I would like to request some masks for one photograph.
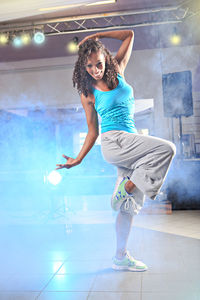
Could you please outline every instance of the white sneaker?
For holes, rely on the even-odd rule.
[[[125,185],[126,183],[129,179],[128,177],[124,177],[120,184],[119,183],[118,187],[112,196],[111,201],[111,207],[116,211],[120,209],[120,207],[125,200],[129,197],[129,195],[126,191],[125,189]]]
[[[113,263],[112,268],[116,270],[125,270],[139,272],[148,270],[148,267],[142,262],[135,259],[130,255],[128,251],[127,250],[125,257],[121,260],[117,259],[115,256],[113,259]]]

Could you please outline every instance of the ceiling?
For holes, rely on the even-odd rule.
[[[186,1],[180,0],[119,0],[112,4],[91,6],[86,5],[97,2],[103,2],[103,0],[75,0],[71,1],[67,0],[29,0],[27,5],[27,0],[0,0],[0,22],[4,22],[16,20],[22,21],[23,20],[34,20],[59,17],[64,16],[76,16],[86,14],[107,12],[108,11],[114,11],[127,10],[131,9],[135,10],[151,8],[157,8],[165,6],[177,6]],[[41,13],[40,9],[52,7],[58,7],[52,13],[51,10]],[[58,8],[63,6],[69,6],[69,8]]]
[[[116,3],[104,5],[89,5],[99,0],[75,0],[71,1],[55,0],[0,0],[0,32],[7,32],[27,30],[35,28],[41,28],[45,31],[46,40],[44,44],[38,47],[32,44],[19,49],[14,48],[11,44],[0,47],[0,62],[13,61],[42,58],[59,57],[71,55],[66,49],[66,44],[76,36],[80,40],[88,34],[100,31],[124,28],[129,29],[133,29],[135,33],[135,39],[134,50],[158,48],[156,47],[171,47],[169,40],[169,35],[175,31],[182,35],[182,40],[181,45],[200,45],[200,0],[194,0],[117,0]],[[112,40],[112,42],[105,40],[105,43],[111,51],[115,51],[119,45],[118,41]],[[53,6],[58,8],[54,10],[41,11],[42,8],[49,8]]]

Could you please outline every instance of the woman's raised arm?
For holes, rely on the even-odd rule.
[[[83,39],[79,44],[79,46],[87,40],[90,39],[110,38],[117,39],[122,41],[122,43],[116,54],[115,58],[117,61],[119,66],[120,72],[123,76],[126,67],[131,55],[133,46],[134,38],[134,32],[131,30],[117,30],[115,31],[99,32],[88,36]]]

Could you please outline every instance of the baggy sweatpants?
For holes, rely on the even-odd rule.
[[[135,201],[137,209],[136,208],[134,214],[137,214],[144,204],[145,195],[154,200],[158,194],[165,179],[171,162],[176,150],[175,146],[173,143],[166,140],[150,136],[146,136],[138,134],[114,130],[101,134],[101,148],[104,159],[109,163],[117,167],[118,173],[118,177],[115,188],[114,194],[122,178],[128,176],[132,182],[137,186],[133,193],[133,197]],[[123,204],[120,209],[123,211]]]

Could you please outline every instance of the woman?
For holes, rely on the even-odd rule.
[[[114,258],[112,267],[117,270],[143,271],[147,270],[147,266],[143,263],[133,258],[126,249],[128,238],[132,224],[133,216],[139,212],[143,205],[144,201],[144,194],[154,200],[158,193],[164,180],[171,161],[176,149],[173,144],[167,141],[153,137],[138,135],[133,118],[134,110],[134,100],[132,87],[126,83],[124,76],[124,72],[131,54],[134,38],[134,33],[130,30],[120,30],[118,31],[102,32],[91,35],[83,39],[79,45],[78,59],[75,65],[73,77],[73,83],[77,88],[81,96],[81,100],[86,116],[88,128],[88,132],[83,146],[80,152],[76,158],[72,158],[65,155],[62,156],[67,160],[65,164],[58,164],[57,169],[74,167],[80,163],[90,150],[94,144],[98,136],[98,112],[102,119],[101,130],[101,137],[102,153],[106,161],[116,166],[118,170],[118,178],[114,192],[111,201],[111,205],[114,210],[119,211],[116,221],[116,234],[117,240],[116,253]],[[101,38],[114,38],[122,41],[115,59],[99,40]]]

